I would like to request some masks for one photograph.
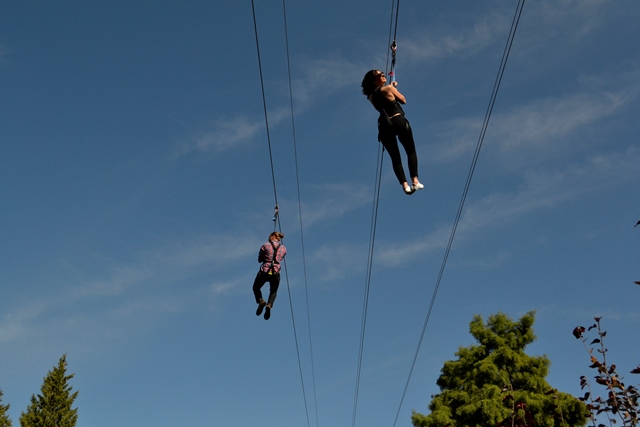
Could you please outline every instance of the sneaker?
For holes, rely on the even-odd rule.
[[[270,312],[272,307],[270,305],[266,305],[266,309],[265,311],[264,318],[265,320],[269,320],[271,314]]]
[[[259,316],[262,314],[263,310],[267,303],[263,300],[261,300],[258,305],[258,307],[256,311],[256,315]]]
[[[424,185],[419,182],[417,184],[413,184],[412,188],[414,192],[420,190],[424,188]]]
[[[414,191],[412,187],[408,185],[404,187],[404,190],[405,194],[409,195],[413,194]]]

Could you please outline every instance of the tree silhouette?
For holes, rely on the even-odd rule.
[[[536,313],[530,312],[515,322],[503,313],[490,316],[486,325],[480,316],[476,315],[470,324],[470,332],[479,344],[460,348],[456,354],[459,359],[446,362],[437,381],[441,393],[433,396],[429,408],[432,412],[425,416],[414,411],[412,418],[414,427],[477,426],[568,426],[582,426],[586,423],[588,415],[585,405],[573,396],[553,389],[545,380],[551,361],[545,356],[531,357],[524,352],[525,347],[536,339],[532,328]]]
[[[75,427],[77,420],[77,408],[72,409],[72,405],[78,394],[78,391],[72,393],[73,388],[69,385],[69,381],[74,377],[74,374],[66,375],[67,362],[65,354],[60,359],[58,365],[51,370],[44,379],[39,396],[32,395],[30,404],[25,412],[21,413],[20,420],[21,427]]]
[[[2,402],[3,391],[0,388],[0,427],[11,427],[12,423],[7,413],[8,409],[10,408],[10,404],[3,405]]]

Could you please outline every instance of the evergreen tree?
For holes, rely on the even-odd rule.
[[[21,427],[75,427],[77,420],[77,408],[72,410],[72,405],[78,394],[78,392],[71,393],[73,388],[68,384],[69,380],[73,378],[74,374],[66,375],[67,363],[65,354],[60,359],[58,365],[51,370],[45,378],[41,388],[41,392],[38,396],[32,395],[30,404],[25,412],[21,413],[20,420]]]
[[[12,423],[7,413],[8,409],[10,408],[10,404],[3,405],[2,403],[2,399],[3,393],[1,389],[0,392],[0,427],[11,427]]]
[[[552,389],[546,381],[550,362],[546,356],[532,357],[525,354],[524,348],[536,339],[532,328],[535,318],[535,312],[529,312],[516,322],[503,313],[490,316],[485,326],[482,317],[475,315],[470,325],[470,332],[479,344],[460,348],[456,355],[459,359],[446,362],[437,381],[441,393],[433,396],[429,408],[431,412],[428,416],[413,411],[412,420],[414,427],[512,426],[563,427],[582,426],[586,424],[588,413],[585,405],[571,395]]]

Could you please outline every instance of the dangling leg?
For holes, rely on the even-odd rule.
[[[412,132],[409,122],[403,118],[404,122],[404,126],[400,127],[398,134],[398,138],[403,146],[407,156],[409,169],[412,180],[412,186],[413,192],[424,188],[424,185],[419,182],[418,177],[418,159]]]
[[[267,303],[265,301],[262,296],[261,288],[263,287],[266,282],[268,275],[261,271],[259,271],[256,276],[253,286],[253,291],[256,302],[258,305],[256,312],[257,316],[261,315],[264,308]]]
[[[266,305],[264,317],[266,321],[269,319],[271,314],[271,310],[274,304],[279,286],[280,280],[280,273],[271,276],[270,281],[270,292],[267,305]]]
[[[380,140],[390,157],[395,175],[399,182],[402,186],[406,194],[412,194],[413,191],[407,182],[403,167],[400,153],[395,135],[390,130],[381,130],[379,136]]]

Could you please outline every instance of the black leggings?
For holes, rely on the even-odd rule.
[[[391,126],[384,121],[380,120],[378,127],[379,131],[378,138],[390,156],[394,172],[398,180],[401,184],[407,182],[402,163],[401,156],[397,142],[396,137],[397,136],[407,155],[409,171],[412,178],[418,176],[418,162],[416,150],[411,128],[409,123],[402,114],[390,119]]]
[[[270,284],[270,291],[268,299],[268,303],[272,308],[275,301],[277,295],[277,291],[279,287],[280,278],[280,274],[276,273],[271,275],[266,272],[259,271],[256,276],[252,289],[257,303],[258,303],[263,299],[261,289],[268,281]]]

